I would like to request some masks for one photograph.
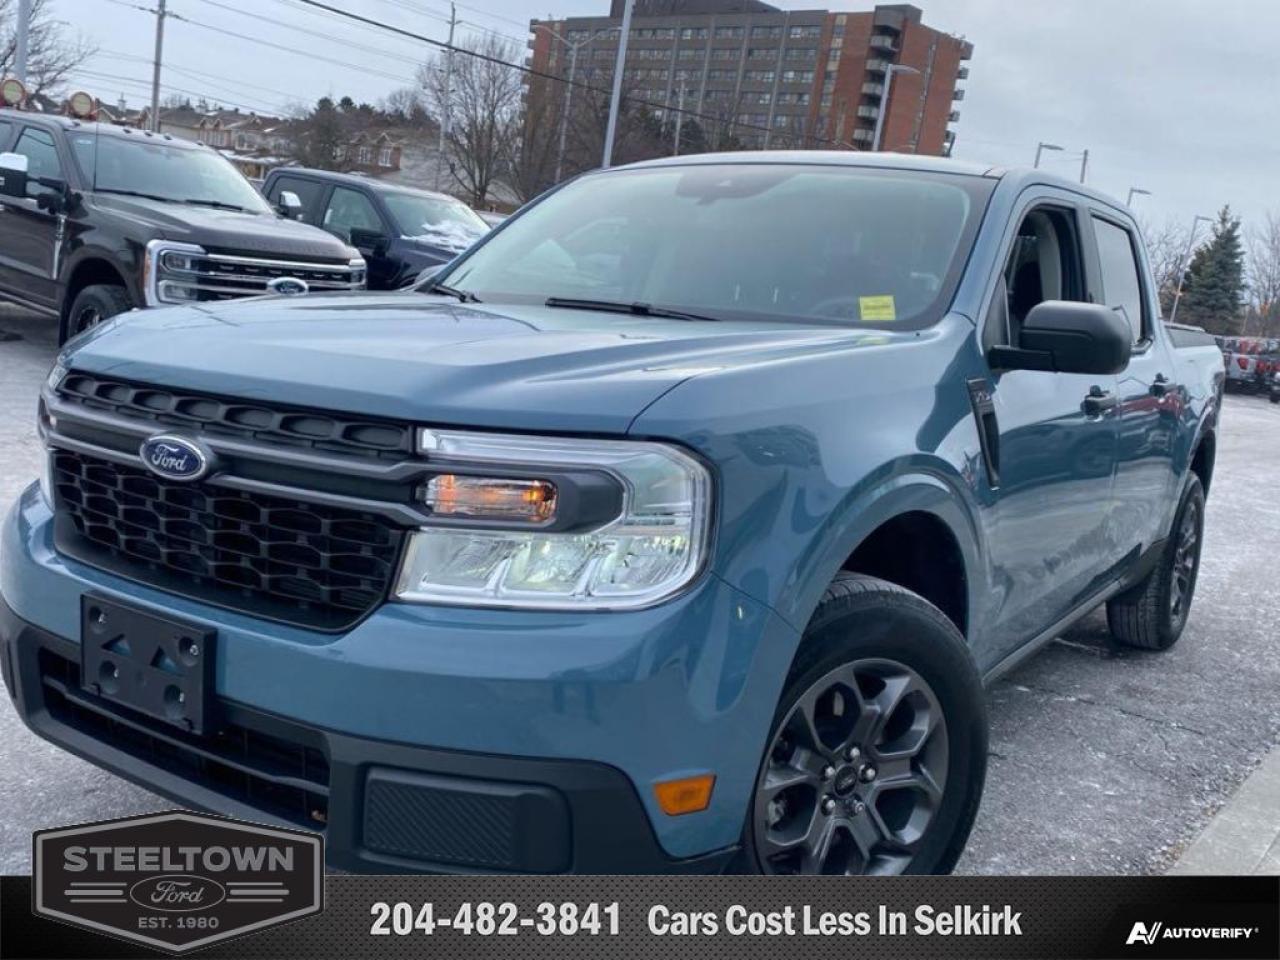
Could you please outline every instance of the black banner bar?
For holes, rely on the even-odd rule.
[[[474,877],[328,876],[322,914],[192,951],[189,955],[212,958],[308,958],[324,960],[434,956],[526,960],[621,956],[662,960],[787,960],[856,960],[860,958],[1033,958],[1037,960],[1094,960],[1098,958],[1233,958],[1264,960],[1280,959],[1280,877],[1224,878],[953,877],[873,879],[725,877]],[[30,878],[0,878],[0,956],[8,959],[156,957],[164,953],[33,915]]]

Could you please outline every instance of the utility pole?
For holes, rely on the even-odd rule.
[[[1214,219],[1201,215],[1196,215],[1193,221],[1186,248],[1182,258],[1178,284],[1168,323],[1175,323],[1186,274],[1189,268],[1197,227],[1200,222],[1212,223]]]
[[[685,80],[681,80],[678,95],[678,109],[675,120],[674,143],[673,155],[680,155],[682,123],[684,114],[686,91],[687,84]]]
[[[636,0],[625,0],[619,43],[615,66],[609,113],[602,160],[602,167],[608,169],[612,163],[613,146],[616,133],[631,21]]]
[[[1087,171],[1089,156],[1089,150],[1085,149],[1082,154],[1080,177],[1080,183],[1083,184],[1086,182]]]
[[[1150,191],[1141,188],[1131,187],[1129,190],[1125,205],[1131,207],[1135,196],[1138,195],[1150,196],[1151,195]]]
[[[155,11],[156,15],[155,54],[154,53],[150,126],[151,132],[158,132],[160,128],[160,84],[163,48],[164,26],[167,15],[166,4],[167,0],[159,0]]]
[[[453,45],[457,20],[455,4],[451,2],[448,38],[445,59],[445,75],[441,114],[439,121],[439,132],[438,153],[435,169],[435,188],[439,191],[441,184],[441,168],[444,160],[450,123],[452,71],[453,67]]]
[[[16,79],[25,86],[27,82],[27,66],[30,23],[32,8],[32,0],[19,0],[18,5],[17,25],[15,43],[15,56],[14,67]]]

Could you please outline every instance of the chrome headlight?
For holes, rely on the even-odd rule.
[[[711,476],[699,460],[675,447],[659,443],[545,438],[422,430],[418,449],[442,469],[420,493],[435,522],[411,534],[396,586],[397,600],[458,605],[571,609],[622,609],[653,605],[682,591],[701,571],[709,544],[711,517]],[[561,484],[555,478],[574,475],[599,478],[602,483]],[[609,502],[607,516],[598,511]]]
[[[152,240],[147,244],[144,267],[144,288],[147,305],[152,306],[171,304],[188,303],[198,299],[199,261],[208,252],[198,245],[165,240]]]

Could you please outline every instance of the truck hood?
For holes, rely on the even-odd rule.
[[[531,306],[462,304],[450,298],[410,292],[326,295],[301,298],[266,297],[196,306],[137,311],[119,316],[70,343],[62,362],[73,368],[110,377],[232,397],[439,425],[622,434],[645,407],[687,378],[702,373],[885,342],[903,335],[787,323],[691,322]]]
[[[97,192],[91,199],[95,209],[133,226],[135,233],[144,234],[144,241],[158,236],[164,239],[198,244],[208,250],[236,252],[267,257],[346,263],[359,256],[358,252],[332,235],[314,226],[266,214],[256,214]]]

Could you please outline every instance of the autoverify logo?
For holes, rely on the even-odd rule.
[[[1163,940],[1247,940],[1261,932],[1259,927],[1215,927],[1211,926],[1199,927],[1186,926],[1182,927],[1167,926],[1160,922],[1151,923],[1135,922],[1125,945],[1144,944],[1152,946]]]
[[[322,905],[323,854],[321,837],[312,833],[263,827],[183,811],[37,832],[35,836],[33,907],[35,914],[177,953],[320,912]]]

